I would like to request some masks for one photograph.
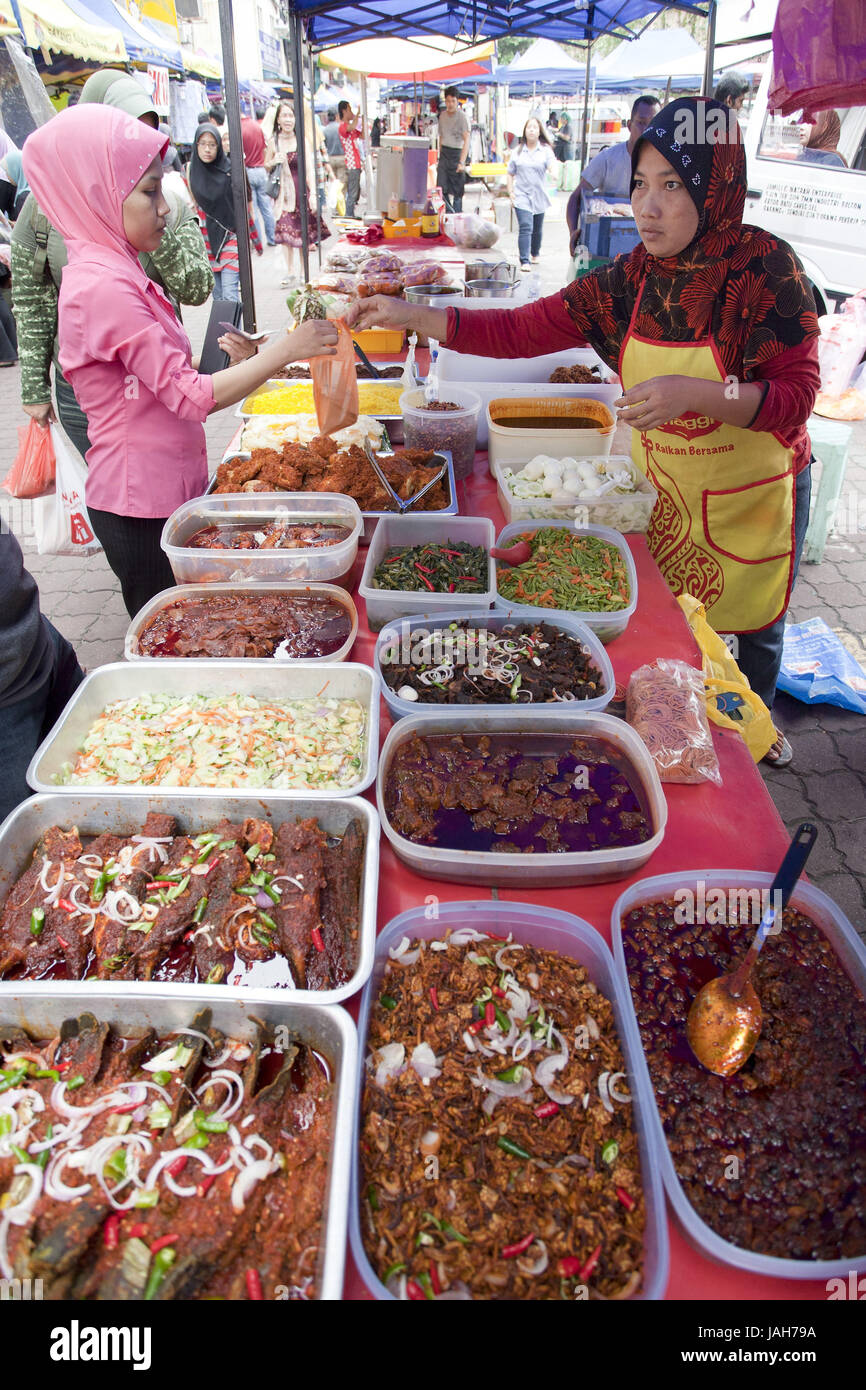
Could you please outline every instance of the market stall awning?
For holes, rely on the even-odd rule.
[[[188,47],[182,47],[181,52],[184,65],[187,71],[194,75],[219,80],[223,74],[222,65],[219,59],[199,49],[192,49]]]
[[[290,0],[289,9],[306,22],[306,37],[316,52],[335,45],[373,38],[380,40],[389,35],[402,36],[410,27],[414,34],[438,37],[445,35],[468,46],[485,39],[543,33],[548,39],[584,42],[610,33],[625,38],[634,36],[627,26],[671,7],[660,0],[513,0],[508,4],[456,4],[451,0],[368,0],[362,5],[329,4],[320,0]],[[677,9],[703,16],[707,13],[707,0],[678,0]]]
[[[166,33],[155,28],[148,21],[133,14],[123,5],[110,0],[65,0],[69,7],[85,21],[98,22],[113,26],[121,35],[125,44],[129,61],[147,65],[168,67],[178,71],[183,71],[183,61],[179,44],[171,40]]]
[[[494,43],[487,42],[471,46],[457,45],[452,38],[406,38],[384,37],[376,40],[369,39],[323,50],[317,55],[320,65],[336,67],[346,71],[360,72],[373,77],[410,76],[415,73],[429,73],[432,78],[448,75],[459,75],[456,70],[468,64],[476,65],[494,55]]]
[[[126,63],[128,56],[122,33],[113,21],[105,23],[96,18],[86,18],[63,0],[11,0],[18,23],[28,47],[48,53],[66,54],[78,59],[98,64]]]
[[[597,62],[599,80],[620,80],[648,77],[661,81],[686,67],[691,72],[703,74],[706,52],[686,30],[680,28],[656,29],[647,29],[637,40],[622,43],[608,55]]]
[[[12,34],[18,34],[20,31],[12,7],[11,0],[0,0],[0,37]]]

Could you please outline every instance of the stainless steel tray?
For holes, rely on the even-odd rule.
[[[244,661],[214,661],[206,665],[182,661],[156,663],[112,663],[98,668],[88,675],[68,703],[55,726],[34,754],[27,771],[27,783],[37,792],[59,792],[64,764],[73,762],[92,724],[112,700],[130,699],[147,692],[186,696],[193,694],[232,695],[240,691],[261,698],[291,700],[327,694],[330,698],[356,698],[366,710],[366,740],[364,763],[355,782],[340,791],[329,790],[249,788],[225,789],[219,794],[255,794],[272,801],[307,799],[318,802],[358,795],[374,781],[379,741],[379,680],[370,668],[357,662],[317,665],[293,664],[290,668],[277,663],[251,665]],[[213,788],[180,788],[167,784],[129,784],[122,787],[96,783],[89,787],[81,783],[67,789],[71,792],[94,791],[104,796],[137,794],[199,797],[216,795]]]
[[[447,462],[447,471],[445,477],[447,484],[448,505],[442,509],[411,511],[405,514],[412,516],[427,516],[434,518],[459,514],[459,505],[454,474],[452,453],[448,449],[434,453],[435,467],[441,467],[442,462]],[[359,545],[369,545],[379,519],[400,516],[396,510],[390,511],[370,511],[362,512],[363,528],[359,541]],[[238,451],[229,455],[222,462],[235,458],[246,459],[251,456],[250,452]],[[213,494],[216,483],[215,472],[209,482],[206,495]],[[249,496],[263,496],[267,494],[230,494],[219,494],[220,497]],[[318,494],[309,493],[304,495],[314,496]]]
[[[354,1023],[344,1009],[330,1009],[317,1005],[266,1001],[256,1005],[256,1011],[265,1023],[284,1026],[330,1062],[335,1086],[333,1135],[329,1160],[328,1185],[324,1208],[324,1228],[320,1242],[319,1287],[321,1300],[334,1301],[342,1298],[357,1070],[357,1036]],[[114,998],[85,986],[65,986],[48,994],[44,985],[36,982],[0,992],[0,1020],[26,1028],[34,1038],[54,1033],[66,1018],[87,1010],[135,1036],[150,1027],[166,1032],[189,1025],[203,999],[167,990],[162,998],[153,991]],[[213,990],[207,1001],[212,1009],[214,1026],[233,1037],[252,1041],[256,1031],[248,1016],[249,998],[214,997]]]
[[[114,981],[60,981],[55,983],[35,982],[44,993],[77,988],[114,997],[153,991],[172,997],[178,992],[199,1000],[230,995],[237,989],[247,1000],[337,1005],[361,990],[371,972],[375,949],[380,831],[375,806],[364,798],[278,801],[270,803],[266,797],[233,793],[207,793],[196,798],[179,789],[167,796],[80,793],[76,790],[33,796],[17,807],[0,826],[0,913],[14,884],[30,864],[32,852],[45,830],[51,826],[76,827],[84,834],[136,833],[150,812],[177,816],[182,832],[200,835],[224,818],[237,822],[250,817],[271,820],[276,828],[284,823],[314,817],[327,834],[342,835],[351,820],[359,817],[364,825],[365,849],[360,891],[358,957],[355,971],[347,984],[328,991],[298,990],[275,987],[178,984]],[[26,982],[0,982],[0,995]]]
[[[323,657],[299,658],[280,656],[257,658],[243,658],[246,667],[276,663],[319,665],[344,661],[357,638],[358,624],[357,609],[350,595],[338,586],[326,583],[276,582],[263,582],[254,584],[210,583],[180,585],[161,591],[138,612],[126,632],[123,657],[128,661],[151,664],[182,660],[207,668],[223,658],[162,657],[142,654],[139,645],[142,633],[147,624],[160,610],[181,599],[208,597],[215,598],[222,594],[277,593],[283,595],[295,594],[330,598],[347,608],[351,622],[351,631],[346,643],[334,653]]]

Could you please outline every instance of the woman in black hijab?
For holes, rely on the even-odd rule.
[[[209,122],[201,124],[197,130],[189,170],[189,182],[198,210],[209,261],[214,274],[214,299],[239,300],[239,268],[237,235],[232,194],[230,157],[224,152],[218,127]],[[263,253],[261,242],[249,210],[249,190],[247,190],[248,219],[250,239],[258,255]]]

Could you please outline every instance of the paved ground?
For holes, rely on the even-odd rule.
[[[796,754],[793,769],[775,771],[761,767],[769,790],[785,824],[792,829],[802,819],[817,820],[823,832],[809,862],[809,876],[839,903],[862,933],[866,935],[866,737],[863,718],[828,705],[806,706],[780,695],[775,715],[790,737]],[[74,644],[84,667],[121,659],[127,619],[116,582],[102,556],[86,561],[37,556],[33,542],[31,504],[14,502],[0,491],[0,512],[22,541],[29,567],[39,581],[44,611]],[[831,538],[821,564],[803,566],[789,611],[794,621],[821,615],[866,666],[866,424],[856,424],[839,512],[840,528]],[[254,267],[259,325],[278,328],[284,307],[282,251],[269,249]],[[559,194],[547,218],[541,270],[542,292],[551,292],[564,283],[568,263],[564,217],[565,194]],[[4,476],[17,444],[15,425],[26,419],[19,410],[18,369],[0,371],[0,477]],[[211,458],[218,458],[235,431],[236,421],[232,409],[212,417],[206,428]],[[210,305],[184,311],[184,319],[195,349],[201,345]],[[516,259],[516,236],[507,233],[498,248]]]

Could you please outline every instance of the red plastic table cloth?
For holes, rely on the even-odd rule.
[[[610,946],[612,907],[627,884],[641,878],[679,870],[724,869],[775,871],[789,840],[750,753],[739,735],[712,727],[724,785],[665,785],[669,816],[664,840],[649,862],[634,877],[600,885],[545,890],[502,888],[502,900],[538,903],[572,913],[594,926]],[[681,659],[700,666],[699,651],[681,611],[648,550],[644,536],[626,537],[636,564],[639,595],[637,610],[624,634],[607,647],[617,681],[625,684],[635,667],[659,657]],[[665,1298],[688,1300],[827,1299],[824,1282],[757,1277],[714,1262],[694,1248],[674,1223],[668,1210],[671,1264]],[[481,885],[474,893],[464,885],[423,878],[401,864],[383,835],[381,846],[378,907],[379,931],[398,913],[421,904],[431,892],[443,902],[493,898],[492,889]],[[505,523],[484,453],[477,455],[474,475],[458,485],[461,515],[490,516],[499,531]],[[376,635],[369,633],[363,600],[355,596],[359,617],[359,635],[348,659],[371,664]],[[370,1298],[348,1251],[343,1298],[350,1300]],[[391,720],[382,701],[383,739]],[[353,578],[355,584],[367,551],[361,552]],[[349,1009],[357,1016],[357,999]]]

